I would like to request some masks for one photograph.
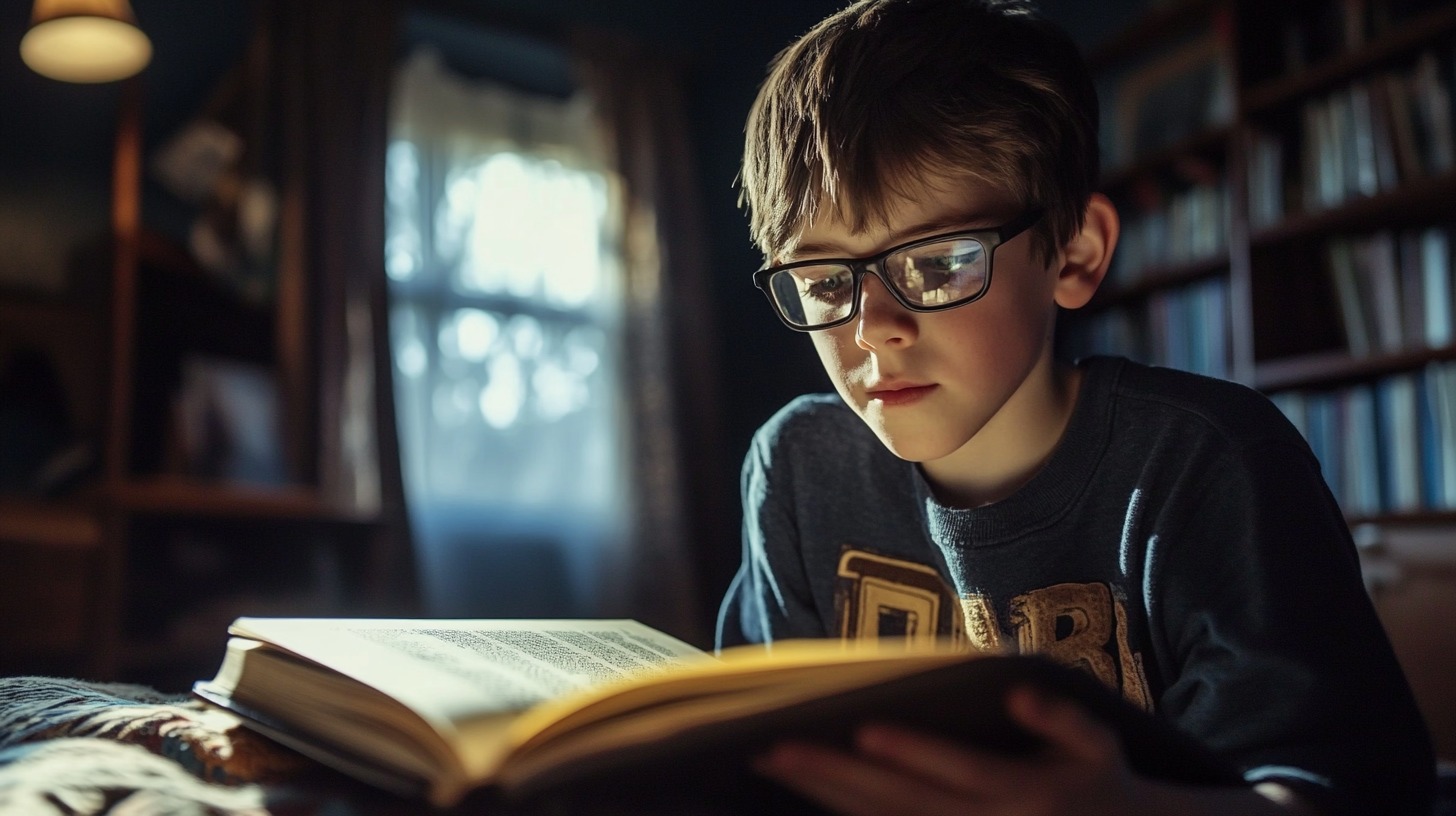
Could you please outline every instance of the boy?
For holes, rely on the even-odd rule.
[[[950,637],[970,646],[1032,650],[1093,673],[1134,703],[1169,719],[1242,767],[1248,789],[1183,788],[1133,776],[1112,735],[1071,704],[1020,690],[1005,701],[1011,714],[1050,742],[1035,762],[1012,762],[871,723],[862,728],[853,755],[804,744],[782,744],[763,758],[760,770],[835,810],[850,813],[1429,813],[1434,760],[1423,724],[1363,587],[1348,530],[1304,440],[1266,399],[1243,386],[1106,357],[1063,364],[1052,353],[1056,310],[1086,305],[1104,276],[1119,233],[1116,212],[1095,189],[1098,169],[1096,96],[1073,42],[1016,0],[864,0],[829,17],[778,57],[750,113],[741,182],[755,240],[768,259],[755,278],[785,324],[808,333],[839,394],[799,398],[761,428],[744,465],[744,559],[719,614],[719,645],[794,637]]]

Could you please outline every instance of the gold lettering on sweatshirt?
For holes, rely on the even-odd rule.
[[[964,636],[958,614],[959,600],[932,567],[847,548],[843,553],[838,566],[839,588],[836,596],[841,638],[901,638],[910,642],[928,642],[942,636],[957,645],[964,644]]]
[[[938,637],[969,649],[998,651],[1011,642],[1023,653],[1041,653],[1068,666],[1080,667],[1146,711],[1155,707],[1141,655],[1130,646],[1127,600],[1121,591],[1105,582],[1061,583],[1024,593],[1010,599],[1004,628],[990,597],[974,593],[960,598],[933,567],[846,547],[840,557],[837,573],[836,608],[841,638],[892,638],[921,643]]]
[[[1121,671],[1121,694],[1125,699],[1146,711],[1153,711],[1153,701],[1146,677],[1141,654],[1132,650],[1129,643],[1126,599],[1117,591],[1113,599],[1116,622],[1115,640],[1118,651],[1118,661]]]
[[[1067,665],[1081,667],[1113,689],[1118,687],[1118,673],[1112,656],[1104,650],[1113,633],[1111,602],[1108,586],[1101,583],[1064,583],[1036,590],[1016,597],[1011,601],[1011,621],[1021,653],[1041,653]]]
[[[1002,648],[1002,637],[995,615],[987,598],[977,595],[960,598],[965,633],[970,644],[974,649],[997,651]]]

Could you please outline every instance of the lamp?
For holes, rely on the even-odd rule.
[[[62,81],[82,83],[108,82],[133,76],[150,61],[152,50],[150,39],[137,28],[129,0],[35,0],[29,29],[20,44],[20,53],[25,63],[38,73]]]

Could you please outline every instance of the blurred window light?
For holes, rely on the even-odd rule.
[[[474,133],[449,118],[460,103],[430,106],[433,87],[414,85],[407,66],[397,96],[386,168],[386,269],[391,290],[393,346],[403,465],[411,500],[455,500],[585,518],[616,519],[623,508],[621,385],[623,295],[611,221],[607,177],[586,153],[485,132]],[[569,118],[581,102],[532,99],[533,116],[540,118],[540,105],[557,104]]]

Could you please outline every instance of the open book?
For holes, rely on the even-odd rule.
[[[519,797],[595,784],[636,790],[689,778],[695,790],[740,790],[755,783],[746,760],[784,736],[846,744],[854,725],[866,719],[896,722],[993,750],[1025,755],[1038,749],[1037,740],[1010,721],[1001,705],[1006,689],[1025,682],[1074,698],[1119,731],[1132,766],[1144,774],[1191,783],[1240,784],[1239,777],[1171,726],[1135,708],[1085,674],[1035,657],[955,652],[933,647],[850,646],[838,641],[800,641],[728,650],[719,659],[637,622],[620,620],[407,620],[238,618],[224,660],[214,679],[195,684],[194,694],[240,714],[250,727],[361,780],[406,795],[423,795],[436,805],[452,805],[477,788]]]

